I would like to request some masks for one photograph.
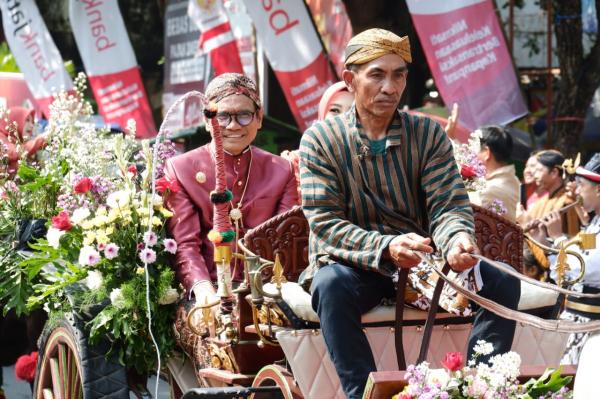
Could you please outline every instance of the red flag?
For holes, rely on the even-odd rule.
[[[233,72],[244,73],[235,39],[225,10],[220,0],[190,0],[188,7],[188,14],[192,20],[196,23],[202,33],[199,42],[199,46],[205,53],[209,53],[216,76],[226,72]]]

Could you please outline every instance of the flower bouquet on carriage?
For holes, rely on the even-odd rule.
[[[487,361],[477,362],[481,357],[490,355],[493,350],[493,345],[480,339],[474,348],[474,352],[471,359],[465,364],[461,352],[448,352],[442,362],[444,369],[431,369],[427,362],[408,366],[404,379],[407,383],[401,392],[391,398],[394,399],[490,399],[495,398],[518,399],[565,399],[572,398],[573,393],[567,386],[573,381],[571,376],[561,377],[561,368],[555,369],[549,368],[537,379],[532,378],[523,384],[519,381],[521,361],[520,355],[514,352],[509,352],[493,356]]]
[[[125,134],[112,134],[107,130],[97,129],[91,121],[91,107],[84,99],[85,77],[78,77],[76,93],[60,93],[51,106],[48,128],[48,145],[40,161],[33,163],[21,162],[14,180],[4,180],[1,193],[7,200],[0,205],[2,218],[8,225],[20,217],[18,212],[45,204],[50,205],[39,215],[46,219],[47,233],[18,254],[9,271],[0,277],[0,296],[10,297],[8,305],[23,312],[43,308],[50,314],[46,329],[59,325],[65,317],[76,314],[91,345],[107,340],[106,356],[112,356],[139,376],[147,374],[157,366],[156,347],[163,359],[167,358],[175,346],[171,328],[175,313],[174,303],[179,299],[181,292],[167,258],[178,249],[175,241],[166,237],[165,222],[172,214],[164,207],[164,198],[179,187],[166,180],[162,172],[165,160],[176,153],[174,144],[168,141],[157,143],[152,148],[149,141],[135,141],[135,123],[129,123]]]

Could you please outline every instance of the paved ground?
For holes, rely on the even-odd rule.
[[[3,385],[5,392],[6,399],[32,399],[31,391],[28,383],[16,379],[15,377],[14,366],[10,367],[2,367],[4,385]],[[168,385],[163,381],[161,380],[159,384],[159,394],[158,399],[169,399],[169,394]],[[155,377],[149,379],[148,384],[148,389],[153,392],[154,390]]]
[[[16,379],[15,376],[14,366],[10,367],[2,367],[5,395],[7,399],[30,399],[32,395],[31,390],[28,383]]]

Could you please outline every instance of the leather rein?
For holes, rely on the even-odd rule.
[[[442,269],[422,252],[415,252],[439,277],[435,287],[430,307],[424,328],[420,351],[417,360],[417,364],[426,360],[428,349],[439,304],[443,284],[446,283],[458,292],[481,307],[504,318],[545,330],[566,333],[580,333],[600,331],[600,321],[580,322],[575,322],[567,320],[548,320],[526,313],[508,308],[465,288],[446,276],[451,267],[446,263]],[[582,298],[600,298],[600,294],[587,294],[567,289],[533,279],[520,273],[511,267],[478,254],[472,254],[472,256],[520,280],[542,288],[547,289],[566,295]],[[400,371],[406,369],[406,364],[402,341],[402,323],[404,307],[404,294],[409,269],[400,269],[397,290],[395,334],[396,354]]]

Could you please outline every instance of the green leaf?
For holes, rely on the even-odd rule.
[[[537,398],[552,392],[556,392],[571,382],[572,378],[571,376],[561,377],[562,367],[557,368],[559,369],[546,369],[544,373],[537,379],[530,379],[524,386],[528,396],[524,396],[524,398]]]
[[[21,163],[18,169],[17,174],[24,182],[29,182],[33,181],[39,177],[39,174],[36,169],[33,168],[24,163]]]

